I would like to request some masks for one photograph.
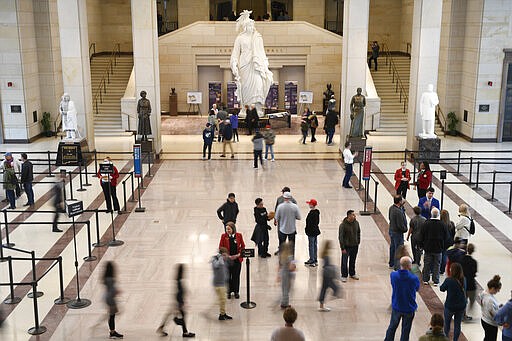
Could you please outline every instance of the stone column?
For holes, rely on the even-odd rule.
[[[132,34],[133,40],[135,84],[137,101],[140,97],[139,94],[144,89],[147,93],[147,98],[150,100],[152,109],[151,116],[151,123],[153,143],[154,149],[157,154],[162,150],[160,129],[161,123],[160,87],[159,74],[158,40],[157,31],[157,16],[156,1],[150,0],[131,0]]]
[[[223,75],[222,94],[222,102],[227,106],[228,97],[227,94],[227,83],[233,80],[232,72],[230,68],[223,68]]]
[[[442,11],[442,4],[443,0],[414,0],[413,20],[412,43],[409,94],[407,140],[406,147],[412,150],[417,150],[416,139],[422,128],[422,122],[419,111],[421,96],[427,89],[428,84],[434,84],[434,91],[437,91],[440,39]]]
[[[90,71],[88,29],[86,1],[78,0],[57,0],[57,6],[59,22],[59,29],[62,65],[62,72],[64,92],[69,93],[72,101],[74,101],[78,116],[78,128],[81,136],[87,138],[88,143],[90,150],[94,149],[94,131],[92,97]]]
[[[369,0],[344,0],[343,36],[342,59],[342,81],[341,98],[336,98],[337,102],[341,100],[341,104],[337,103],[341,109],[340,130],[340,149],[343,149],[343,145],[350,129],[350,102],[358,87],[363,88],[363,94],[366,94],[366,73],[368,72],[367,61],[368,34],[369,16]]]

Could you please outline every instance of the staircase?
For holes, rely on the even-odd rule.
[[[408,121],[407,106],[404,114],[404,101],[400,102],[400,91],[395,92],[396,84],[392,82],[392,74],[388,73],[389,66],[385,64],[385,58],[379,58],[380,64],[379,72],[371,71],[372,77],[378,94],[381,99],[381,106],[380,127],[368,133],[373,136],[407,136],[407,119]],[[410,58],[403,56],[393,56],[393,60],[405,90],[408,94],[409,89],[410,69]],[[444,134],[436,118],[435,133],[439,136],[443,136]]]
[[[117,59],[113,74],[110,75],[110,82],[106,86],[106,93],[103,94],[103,99],[102,103],[98,103],[98,114],[94,114],[94,128],[95,136],[125,136],[131,134],[124,131],[122,127],[121,106],[120,101],[124,94],[133,66],[133,56],[120,55]],[[91,62],[91,77],[93,97],[104,74],[109,61],[110,55],[104,56],[95,56]]]

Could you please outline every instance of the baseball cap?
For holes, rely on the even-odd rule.
[[[291,193],[289,192],[284,192],[283,194],[283,198],[288,199],[292,198]]]
[[[317,202],[315,199],[311,199],[308,201],[306,201],[306,203],[314,206],[317,206],[318,203]]]
[[[7,152],[3,155],[7,157],[8,156],[12,156],[12,153],[11,152]]]

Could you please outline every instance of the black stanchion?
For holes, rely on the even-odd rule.
[[[246,258],[246,281],[247,295],[247,299],[246,301],[241,303],[240,306],[245,309],[252,309],[256,307],[256,303],[251,301],[250,298],[250,258],[255,256],[253,255],[255,255],[254,249],[244,249],[242,255],[242,256]]]
[[[75,219],[73,215],[72,219],[73,235],[74,250],[74,254],[75,262],[74,261],[75,269],[76,284],[77,292],[77,298],[69,301],[66,306],[71,309],[79,309],[84,308],[90,305],[91,301],[87,299],[82,299],[80,296],[80,290],[78,262],[77,248],[76,239],[76,234]]]
[[[35,257],[35,251],[31,251],[30,253],[31,255],[32,275],[33,292],[27,294],[27,297],[32,298],[34,298],[34,294],[35,295],[38,297],[44,296],[42,295],[45,293],[35,290],[37,286],[36,266]]]
[[[472,178],[473,162],[473,157],[470,157],[470,162],[469,177],[469,185],[473,184],[472,183]]]
[[[378,211],[377,204],[378,188],[379,182],[375,181],[375,185],[374,200],[374,212],[372,212],[376,214]]]
[[[126,180],[122,182],[123,190],[123,203],[124,201],[123,211],[126,212],[127,210],[127,205],[126,188]]]
[[[97,247],[102,247],[107,245],[107,243],[103,243],[100,241],[100,237],[99,226],[100,226],[99,219],[99,212],[97,208],[95,211],[96,230],[96,243],[93,243],[92,246]]]
[[[8,229],[9,224],[7,214],[7,209],[4,209],[3,211],[5,228],[6,242],[6,243],[2,245],[6,247],[11,247],[15,246],[15,243],[11,243],[9,239],[9,227]]]
[[[108,245],[113,247],[120,246],[124,244],[124,242],[120,240],[116,240],[115,233],[115,232],[114,211],[112,210],[110,211],[111,219],[112,235],[112,239],[108,244]],[[108,180],[108,184],[109,184],[108,188],[109,196],[109,200],[111,200],[111,172],[107,172]],[[112,173],[113,171],[113,167],[111,163],[112,169]]]
[[[91,185],[88,180],[88,169],[87,162],[84,162],[85,178],[85,184],[82,186],[87,186],[85,187],[91,186]]]
[[[148,154],[148,172],[147,176],[149,177],[153,177],[153,175],[151,173],[151,157],[152,153],[150,151]]]
[[[91,244],[92,244],[91,240],[90,221],[87,221],[86,224],[87,231],[88,249],[88,256],[84,257],[83,260],[89,262],[89,261],[93,261],[97,259],[97,257],[92,255]]]
[[[408,151],[407,147],[404,151],[404,162],[407,162],[407,155]]]
[[[57,260],[58,264],[59,272],[59,281],[60,293],[60,297],[54,300],[54,303],[57,305],[67,304],[70,300],[70,299],[65,297],[64,294],[63,274],[62,262],[62,258],[60,255]]]
[[[94,158],[95,170],[94,177],[98,172],[98,163],[97,152],[98,151],[94,150]]]
[[[511,213],[512,203],[512,180],[510,183],[509,197],[508,210],[507,214],[508,213],[509,214]]]
[[[361,179],[362,181],[362,164],[363,163],[359,162],[359,176],[358,180],[359,184],[358,185],[358,189],[356,190],[360,191],[362,190],[361,183],[362,183]]]
[[[66,184],[66,170],[62,169],[60,171],[60,175],[62,180],[59,180],[63,182],[62,188],[63,192],[63,200],[65,201],[67,199]]]
[[[10,296],[3,301],[3,303],[8,304],[15,304],[19,303],[22,299],[19,297],[15,296],[14,291],[14,282],[12,264],[12,257],[8,255],[7,259],[8,263],[9,280],[10,286],[9,284],[10,290]]]
[[[460,163],[461,155],[461,151],[459,148],[458,152],[457,167],[457,171],[456,175],[460,176],[461,175],[460,172]]]
[[[413,160],[413,184],[416,184],[416,162],[417,161]]]
[[[362,211],[360,211],[360,215],[365,216],[369,215],[372,213],[367,210],[367,204],[369,196],[369,180],[365,180],[365,186],[364,191],[365,189],[364,206],[364,210]]]
[[[82,167],[80,162],[78,166],[79,168],[79,179],[80,187],[81,188],[77,189],[77,191],[81,192],[83,191],[87,191],[85,190],[87,189],[83,188],[82,171]]]
[[[51,155],[50,151],[47,152],[48,168],[48,173],[47,177],[54,177],[53,173],[52,175],[51,164]]]
[[[496,174],[496,170],[493,171],[492,189],[491,194],[491,198],[489,199],[488,200],[492,202],[498,201],[495,198],[495,188]]]
[[[72,175],[72,173],[70,170],[68,173],[69,177],[70,193],[70,200],[74,200],[73,193]]]
[[[130,174],[131,182],[131,199],[128,200],[131,202],[137,202],[137,199],[135,199],[135,193],[134,178],[134,174],[133,170]]]
[[[32,335],[39,335],[45,332],[46,332],[47,328],[39,324],[38,307],[37,300],[38,296],[38,292],[36,291],[37,287],[37,281],[33,280],[35,281],[32,281],[32,291],[33,295],[32,296],[33,300],[34,318],[35,326],[29,329],[28,328],[28,333]]]
[[[441,189],[441,193],[440,206],[441,210],[443,209],[444,199],[444,191],[445,181],[446,180],[442,179]]]
[[[472,189],[477,190],[481,190],[481,188],[479,188],[479,180],[480,166],[481,162],[479,161],[477,161],[477,165],[476,182],[476,186]]]
[[[138,197],[138,207],[135,208],[135,212],[145,212],[145,207],[142,207],[141,204],[141,199],[140,190],[141,188],[140,183],[140,179],[141,178],[137,177]]]

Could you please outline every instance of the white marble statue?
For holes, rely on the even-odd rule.
[[[66,132],[66,139],[71,139],[73,140],[81,137],[78,131],[77,118],[77,111],[75,107],[74,102],[70,100],[70,97],[68,93],[64,93],[61,99],[59,107],[59,111],[61,115],[62,121],[62,128],[63,132]]]
[[[439,104],[439,100],[437,95],[434,91],[434,87],[432,84],[428,84],[428,90],[422,94],[420,105],[420,112],[422,120],[422,133],[418,134],[422,138],[435,138],[436,136],[434,131],[435,117],[435,107]]]
[[[241,105],[242,111],[240,116],[245,117],[245,105],[254,104],[260,116],[263,114],[262,107],[265,102],[269,89],[273,81],[273,75],[268,66],[268,60],[264,48],[262,37],[260,33],[256,31],[253,20],[249,18],[252,11],[244,10],[237,20],[237,31],[241,31],[236,38],[231,56],[230,63],[231,68],[237,86],[236,95]]]

